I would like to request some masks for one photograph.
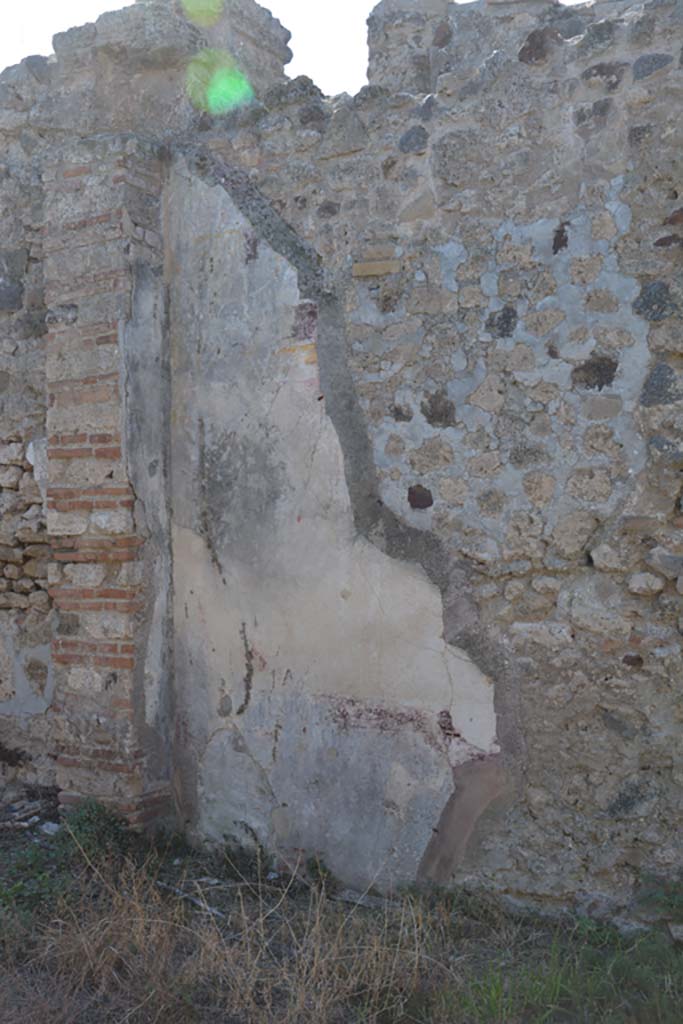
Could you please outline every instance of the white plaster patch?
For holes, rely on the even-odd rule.
[[[285,833],[302,846],[320,845],[315,780],[329,791],[328,813],[339,818],[339,831],[354,831],[358,815],[383,816],[387,798],[405,827],[390,840],[405,852],[392,855],[402,877],[412,876],[451,787],[449,745],[438,725],[438,714],[447,710],[462,741],[455,762],[497,751],[493,685],[466,654],[444,643],[441,595],[419,567],[390,558],[356,533],[338,436],[317,393],[302,380],[300,351],[277,335],[300,301],[292,268],[261,242],[256,259],[245,265],[242,248],[218,238],[226,227],[244,223],[225,193],[179,175],[172,204],[171,245],[176,249],[174,289],[179,314],[174,342],[174,587],[177,664],[190,674],[178,680],[196,735],[213,736],[202,757],[200,827],[207,835],[243,828],[234,824],[244,814],[265,842],[279,839],[265,823],[278,801],[287,804]],[[225,445],[254,461],[253,475],[242,476],[242,465],[225,477],[225,496],[236,521],[207,523],[196,507],[201,501],[198,419],[204,438],[226,437]],[[228,288],[229,318],[191,293],[195,264],[210,261]],[[338,744],[346,753],[328,769],[311,754]],[[259,492],[262,452],[278,486]],[[223,472],[222,452],[210,450],[212,482]],[[337,838],[324,855],[351,855],[353,847]],[[217,712],[227,693],[233,712],[228,724]],[[410,811],[418,779],[424,811]],[[301,714],[309,722],[309,733],[292,736]],[[374,788],[359,782],[358,772],[377,776]],[[260,291],[261,282],[271,282],[266,306]],[[352,715],[337,707],[335,701],[352,702]],[[195,351],[212,352],[210,363],[194,356]],[[209,514],[219,520],[222,512],[215,500]],[[348,782],[345,799],[331,793]],[[215,228],[197,243],[204,223]],[[356,848],[364,847],[368,839],[357,835]],[[263,771],[267,789],[255,778]],[[404,769],[411,780],[403,787]]]

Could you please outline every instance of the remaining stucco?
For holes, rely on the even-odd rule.
[[[196,838],[256,845],[291,867],[317,855],[343,880],[357,886],[478,880],[525,899],[626,903],[641,875],[679,870],[682,585],[683,183],[680,177],[683,20],[682,2],[583,5],[383,0],[369,18],[370,84],[355,97],[327,98],[307,79],[285,80],[288,33],[251,0],[227,0],[224,18],[205,35],[173,3],[148,0],[55,39],[56,59],[31,58],[0,76],[0,127],[8,155],[0,196],[14,219],[0,265],[6,387],[0,481],[7,509],[0,636],[0,756],[8,781],[56,782],[65,803],[91,793],[120,806],[137,823],[172,816]],[[251,78],[257,97],[248,107],[219,118],[193,109],[185,92],[186,63],[205,45],[228,49]],[[48,587],[35,546],[52,540]]]
[[[312,302],[302,302],[295,269],[266,244],[252,244],[253,229],[222,188],[199,181],[182,165],[173,167],[168,187],[172,405],[172,501],[176,672],[193,683],[180,697],[189,732],[200,835],[252,840],[254,832],[264,847],[291,856],[312,847],[333,870],[361,884],[369,871],[378,882],[411,881],[452,786],[451,767],[498,752],[492,683],[462,650],[444,643],[442,597],[421,568],[385,555],[355,529],[339,439],[324,404],[316,355],[317,315]],[[439,728],[439,714],[449,716],[453,738]]]

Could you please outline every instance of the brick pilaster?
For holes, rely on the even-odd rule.
[[[58,759],[58,783],[63,804],[91,795],[121,809],[137,824],[159,812],[168,797],[165,782],[149,772],[143,738],[145,731],[144,691],[137,668],[144,654],[143,536],[136,522],[135,500],[126,460],[121,337],[131,314],[134,260],[160,263],[159,221],[161,169],[157,153],[129,136],[79,141],[63,151],[61,159],[45,171],[46,205],[45,262],[49,330],[47,365],[48,411],[48,532],[51,538],[50,593],[57,611],[52,655],[57,678],[56,704],[62,720]]]

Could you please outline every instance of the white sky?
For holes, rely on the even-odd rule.
[[[377,0],[260,0],[292,33],[291,47],[295,57],[285,70],[291,76],[306,74],[329,96],[345,91],[354,94],[366,83],[367,52],[366,43],[366,19]],[[31,54],[48,54],[52,52],[51,39],[55,33],[96,19],[101,13],[131,5],[132,0],[0,0],[0,69],[19,62],[22,58]]]

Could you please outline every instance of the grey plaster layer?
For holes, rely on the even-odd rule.
[[[138,724],[145,743],[150,780],[167,780],[171,772],[171,743],[173,711],[172,554],[170,539],[170,468],[169,461],[171,394],[168,335],[168,302],[162,262],[138,259],[133,266],[134,281],[131,316],[122,332],[122,387],[124,398],[125,447],[129,476],[136,500],[135,515],[139,534],[145,539],[144,560],[145,613],[138,639],[139,650],[136,686],[142,698],[138,704],[144,711],[144,719]]]

